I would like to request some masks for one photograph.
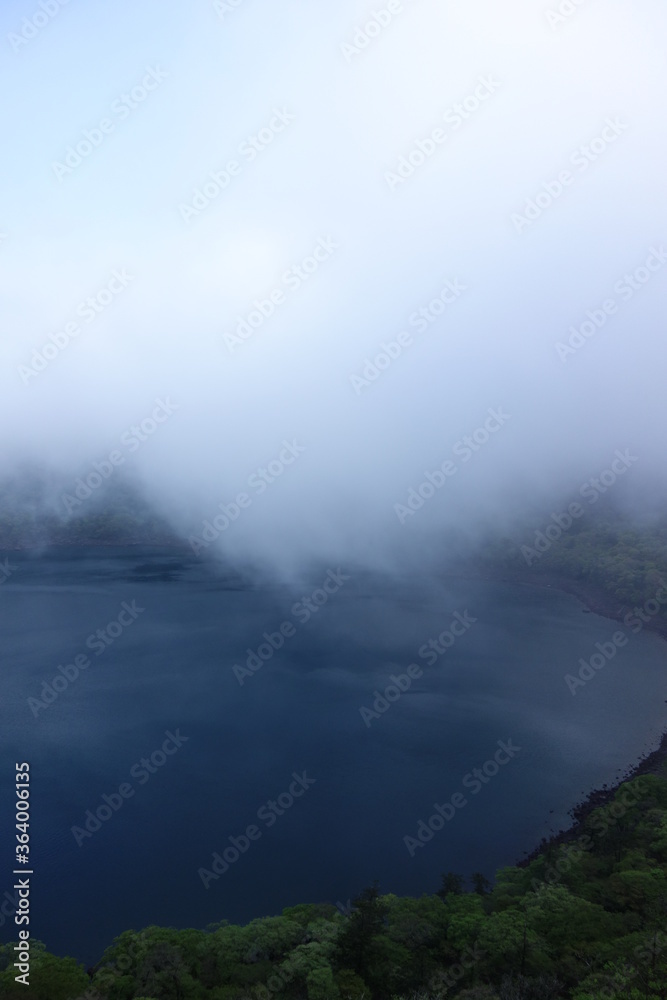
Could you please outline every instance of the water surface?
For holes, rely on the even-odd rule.
[[[136,548],[129,550],[70,550],[33,557],[11,554],[14,573],[0,589],[0,620],[3,636],[1,818],[2,870],[11,873],[14,761],[31,764],[33,876],[31,932],[53,950],[93,963],[117,933],[151,924],[202,927],[221,918],[240,923],[304,901],[345,902],[376,877],[383,891],[409,895],[437,891],[442,870],[492,873],[532,849],[544,835],[568,823],[568,810],[590,790],[612,779],[657,743],[665,725],[667,644],[649,633],[630,634],[628,644],[573,697],[563,678],[623,625],[583,611],[577,599],[554,591],[473,579],[381,578],[342,569],[349,577],[306,622],[293,604],[322,585],[331,567],[323,567],[296,595],[279,586],[252,586],[179,553]],[[428,843],[410,853],[403,841],[458,791],[467,803]],[[424,673],[379,717],[366,726],[359,712],[414,662]],[[233,669],[286,621],[295,628],[284,645],[241,685]],[[198,873],[250,825],[260,836],[206,890]],[[78,654],[88,654],[91,664],[47,707],[33,712],[28,703]],[[455,613],[477,619],[432,666],[417,651],[449,626]],[[72,831],[124,784],[134,791],[93,836],[77,841]],[[501,739],[521,749],[474,793],[465,776],[492,758]],[[134,602],[135,615],[112,642],[97,655],[85,642]],[[270,806],[303,773],[315,783],[269,824]],[[187,739],[150,774],[139,763],[161,749],[168,731]],[[14,940],[14,922],[0,915],[2,940]],[[12,887],[11,874],[5,874],[0,894]]]

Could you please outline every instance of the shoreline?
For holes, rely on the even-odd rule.
[[[595,810],[611,802],[621,785],[630,780],[649,774],[665,777],[664,771],[667,764],[667,730],[664,730],[656,749],[646,753],[633,764],[629,765],[623,774],[616,780],[593,789],[587,795],[567,811],[573,821],[567,828],[544,838],[536,847],[513,865],[519,868],[526,867],[545,852],[577,838],[581,834],[580,825]],[[626,605],[622,605],[599,586],[548,572],[538,573],[518,570],[495,573],[480,573],[484,578],[504,582],[557,590],[575,597],[583,606],[583,611],[621,622],[632,609]],[[642,630],[650,631],[667,641],[667,623],[659,620],[646,622]]]
[[[624,622],[624,617],[633,610],[629,605],[622,604],[599,585],[574,579],[548,570],[537,572],[522,568],[510,569],[506,567],[495,569],[491,566],[477,561],[462,562],[456,571],[446,574],[449,578],[457,576],[559,591],[574,597],[583,605],[582,612],[596,614],[614,621]],[[656,750],[647,752],[636,761],[628,766],[619,778],[592,790],[567,811],[572,820],[568,827],[542,839],[532,850],[514,863],[514,867],[525,867],[545,852],[578,838],[581,824],[594,810],[611,802],[620,786],[625,782],[644,775],[653,774],[667,779],[667,730],[663,730]],[[643,625],[642,631],[649,631],[667,641],[667,621],[650,620]]]
[[[598,584],[572,578],[550,570],[536,571],[520,568],[513,569],[505,567],[494,570],[492,566],[471,562],[461,564],[462,576],[469,575],[475,578],[561,591],[577,598],[584,606],[584,612],[597,614],[615,621],[623,622],[625,616],[633,611],[632,606],[622,603]],[[649,620],[643,624],[642,631],[654,632],[667,641],[667,621],[658,618]]]
[[[542,573],[534,573],[519,571],[509,572],[489,577],[512,583],[521,583],[534,587],[559,590],[577,598],[584,606],[585,610],[616,621],[623,622],[625,616],[632,612],[633,608],[628,605],[622,604],[600,586],[546,571]],[[667,621],[656,618],[643,623],[642,631],[652,631],[667,641]]]
[[[0,542],[0,553],[36,552],[46,552],[52,549],[60,551],[66,549],[122,548],[150,547],[169,550],[178,549],[186,552],[191,550],[186,542],[176,538],[162,539],[119,540],[89,539],[79,542],[50,540],[10,545]]]
[[[572,818],[572,824],[565,829],[543,839],[531,852],[514,863],[513,867],[521,868],[526,867],[542,855],[561,845],[577,839],[581,834],[581,825],[593,811],[610,803],[621,785],[628,781],[642,776],[651,774],[664,778],[664,771],[667,760],[667,730],[662,735],[658,747],[653,751],[646,754],[634,765],[629,768],[622,777],[610,784],[604,784],[599,789],[594,789],[583,799],[567,811]]]

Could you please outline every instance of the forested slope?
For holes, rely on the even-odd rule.
[[[376,885],[365,888],[345,914],[326,902],[289,907],[280,916],[260,918],[243,927],[222,922],[205,930],[153,928],[123,933],[105,953],[90,976],[71,959],[58,959],[33,946],[31,986],[15,985],[11,944],[0,950],[0,995],[7,1000],[73,1000],[84,996],[90,1000],[366,1000],[439,1000],[446,997],[478,1000],[667,1000],[667,779],[646,774],[621,785],[607,805],[592,811],[571,833],[567,842],[551,846],[527,865],[499,870],[493,888],[478,874],[467,892],[461,876],[445,872],[439,892],[416,899],[380,894]]]

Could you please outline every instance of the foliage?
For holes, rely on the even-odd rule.
[[[15,985],[10,945],[0,948],[0,997],[7,1000],[211,1000],[603,1000],[667,1000],[667,844],[667,780],[649,775],[624,783],[607,804],[591,811],[559,846],[552,845],[522,867],[501,869],[491,889],[475,872],[472,891],[465,891],[463,877],[450,872],[444,877],[445,893],[409,898],[381,894],[375,882],[359,893],[347,918],[330,904],[303,904],[241,926],[221,922],[203,930],[150,927],[140,932],[128,931],[115,940],[89,977],[73,959],[50,956],[38,942],[31,943],[31,986]]]
[[[489,542],[480,558],[485,569],[497,570],[504,569],[519,574],[570,581],[595,589],[605,596],[611,610],[624,615],[653,601],[667,581],[667,517],[641,523],[608,508],[594,513],[588,511],[580,520],[574,519],[570,527],[557,533],[549,513],[535,524],[535,530],[524,528],[517,539],[505,538]],[[663,604],[654,611],[652,607],[642,621],[642,626],[648,622],[667,624],[667,605]],[[545,530],[550,527],[554,538],[545,536]]]

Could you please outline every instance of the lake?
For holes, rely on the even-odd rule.
[[[152,924],[201,927],[218,920],[245,922],[302,902],[345,903],[375,878],[382,891],[417,895],[438,890],[442,871],[493,873],[534,848],[542,837],[568,824],[568,810],[593,788],[614,780],[644,753],[655,748],[667,723],[667,644],[657,637],[583,611],[577,599],[556,591],[470,578],[382,577],[348,567],[323,566],[294,594],[284,586],[251,584],[175,550],[105,548],[10,554],[11,576],[0,586],[0,615],[4,647],[0,717],[4,747],[0,777],[0,897],[8,904],[0,915],[1,940],[16,940],[11,908],[14,762],[29,761],[31,780],[31,934],[52,950],[93,964],[118,933]],[[595,643],[617,650],[574,695],[564,678],[598,651]],[[621,649],[610,641],[619,629],[628,637]]]

